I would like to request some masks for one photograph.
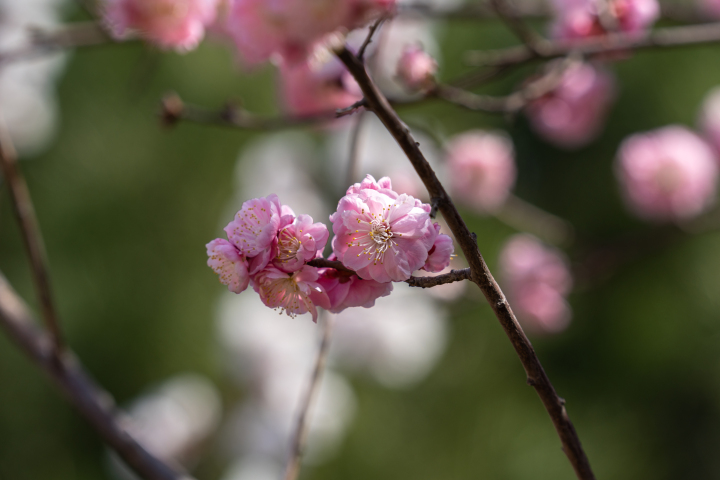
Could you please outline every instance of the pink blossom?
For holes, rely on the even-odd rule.
[[[330,268],[320,270],[320,278],[319,282],[326,290],[330,300],[331,305],[330,312],[334,313],[338,313],[350,307],[360,307],[369,308],[375,305],[375,299],[389,295],[393,291],[393,285],[391,282],[381,283],[371,280],[365,280],[360,278],[354,274],[349,274]],[[331,255],[329,260],[336,260],[335,256]]]
[[[274,266],[286,272],[293,272],[302,268],[305,263],[322,254],[329,237],[328,227],[321,223],[314,223],[310,215],[299,215],[292,223],[280,229],[277,235],[277,255],[272,262]]]
[[[318,269],[310,266],[303,266],[300,270],[290,273],[285,272],[269,264],[268,266],[251,278],[254,290],[259,294],[264,304],[272,308],[279,308],[291,317],[310,312],[315,323],[317,319],[317,306],[327,309],[330,309],[330,301],[326,291],[318,281],[319,277]]]
[[[561,147],[572,149],[586,145],[599,135],[615,94],[615,78],[606,71],[585,63],[570,66],[565,72],[557,88],[552,92],[530,103],[525,111],[534,130],[548,141]]]
[[[449,266],[454,250],[454,246],[452,238],[445,234],[440,233],[441,226],[435,222],[434,227],[436,231],[436,236],[434,244],[428,253],[428,257],[425,264],[421,269],[433,273],[440,272]]]
[[[308,115],[325,112],[348,107],[362,99],[362,93],[354,80],[341,63],[335,58],[322,65],[306,62],[293,64],[283,63],[280,68],[280,87],[283,99],[283,106],[291,113],[297,115]]]
[[[264,198],[253,199],[243,203],[241,210],[237,212],[235,219],[225,227],[225,231],[230,241],[237,247],[240,252],[250,259],[250,275],[255,274],[266,266],[276,252],[277,234],[280,228],[293,222],[294,214],[290,208],[280,204],[278,197],[274,194]]]
[[[607,8],[607,14],[613,27],[623,32],[632,33],[639,33],[646,29],[650,28],[660,15],[660,7],[657,0],[554,0],[556,19],[551,29],[553,37],[563,39],[580,39],[604,34],[608,32],[601,18],[601,8]]]
[[[512,237],[502,249],[499,259],[500,268],[504,283],[503,287],[514,311],[526,327],[550,333],[557,333],[566,328],[571,318],[571,310],[565,298],[572,288],[572,279],[567,260],[560,251],[544,245],[534,237],[526,234],[520,234]]]
[[[207,264],[219,275],[219,279],[221,283],[228,286],[228,290],[238,294],[245,290],[248,286],[250,278],[248,271],[248,263],[246,257],[239,252],[235,246],[226,240],[222,239],[215,239],[206,245],[208,258]]]
[[[104,10],[104,17],[114,36],[121,38],[125,36],[129,30],[136,31],[144,38],[164,48],[174,48],[181,51],[194,49],[204,36],[206,27],[215,20],[219,0],[106,0],[107,4]]]
[[[682,126],[670,126],[650,132],[631,136],[621,144],[616,165],[616,172],[622,188],[622,192],[628,207],[641,217],[649,220],[660,221],[687,219],[698,215],[715,201],[718,172],[718,164],[717,159],[710,147],[694,133]]]
[[[235,0],[229,13],[226,29],[246,62],[254,64],[267,60],[274,54],[279,54],[288,62],[295,63],[306,58],[315,43],[327,34],[340,29],[352,29],[361,26],[373,16],[390,9],[396,2],[388,0]]]
[[[516,171],[513,146],[509,138],[504,135],[475,130],[454,137],[448,145],[446,157],[453,195],[463,202],[482,212],[491,212],[497,210],[505,201],[516,179]]]
[[[392,190],[390,178],[384,177],[377,182],[369,174],[363,182],[351,186],[344,197],[339,201],[337,212],[330,217],[335,235],[332,244],[335,255],[347,267],[355,271],[362,279],[372,279],[382,283],[392,281],[403,281],[409,278],[413,271],[423,267],[437,235],[429,216],[430,206],[406,194],[399,194]]]
[[[706,140],[715,148],[716,152],[720,152],[720,87],[716,87],[707,94],[702,104],[701,111],[699,117],[699,125]]]
[[[431,56],[419,45],[408,45],[404,49],[397,65],[397,75],[406,88],[412,91],[426,91],[432,89],[435,84],[435,77],[438,67],[437,61]]]

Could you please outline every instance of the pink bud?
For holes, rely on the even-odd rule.
[[[578,39],[590,37],[607,33],[608,23],[622,32],[633,33],[639,33],[646,29],[650,28],[660,15],[660,7],[657,0],[554,0],[556,18],[552,28],[553,37],[563,39]],[[604,13],[610,20],[604,24],[601,14],[603,7],[608,10]]]
[[[404,49],[397,66],[397,75],[406,88],[411,91],[426,91],[432,89],[435,84],[435,76],[437,72],[438,65],[435,59],[423,50],[423,48],[417,45],[408,45]]]
[[[670,126],[650,132],[631,136],[621,144],[616,165],[616,174],[619,180],[624,198],[629,208],[642,218],[655,221],[667,221],[687,219],[698,215],[714,202],[715,198],[718,172],[717,159],[710,147],[698,136],[683,126]]]
[[[124,37],[128,31],[137,31],[140,36],[164,48],[173,48],[180,51],[186,51],[195,48],[204,36],[206,27],[212,23],[216,16],[219,0],[106,0],[106,5],[104,11],[104,18],[114,35],[119,38]]]
[[[579,148],[589,143],[599,135],[615,93],[615,82],[613,77],[606,71],[586,63],[572,65],[565,71],[559,84],[552,92],[530,103],[526,109],[526,113],[534,130],[548,141],[558,146],[570,149]]]
[[[560,251],[544,245],[534,237],[523,233],[512,237],[505,245],[500,253],[499,262],[505,292],[519,320],[528,328],[547,333],[558,333],[567,327],[571,318],[571,310],[565,298],[572,288],[572,279],[567,260]]]
[[[492,133],[479,130],[474,130],[454,137],[447,146],[447,155],[446,159],[450,178],[452,192],[459,200],[481,212],[491,212],[497,210],[504,202],[516,180],[516,171],[513,145],[509,138],[502,134]]]
[[[428,253],[428,257],[426,262],[422,269],[428,272],[437,273],[442,271],[449,266],[454,250],[454,246],[452,238],[445,234],[440,233],[441,226],[436,222],[434,225],[437,235],[433,246]]]
[[[720,0],[698,0],[698,4],[700,9],[706,14],[711,17],[716,18],[720,18]]]

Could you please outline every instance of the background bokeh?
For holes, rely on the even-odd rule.
[[[56,87],[59,117],[56,133],[43,152],[24,157],[22,162],[45,238],[59,313],[70,344],[94,377],[124,405],[173,375],[190,371],[212,379],[227,410],[248,393],[232,379],[217,336],[216,309],[224,290],[206,264],[205,243],[219,235],[235,192],[236,162],[246,145],[265,134],[184,123],[165,129],[158,120],[159,100],[169,90],[196,104],[218,109],[228,98],[242,98],[248,111],[277,114],[274,70],[268,66],[249,73],[240,70],[229,48],[207,41],[198,50],[182,55],[157,51],[137,43],[93,47],[70,53]],[[568,409],[599,479],[716,479],[720,473],[720,228],[693,235],[647,225],[625,211],[611,167],[618,145],[627,135],[676,123],[694,127],[701,98],[720,81],[720,45],[695,48],[641,53],[609,66],[619,77],[619,94],[601,138],[579,151],[556,150],[532,134],[525,120],[471,112],[434,101],[399,111],[409,123],[424,126],[441,139],[472,128],[506,129],[514,141],[519,171],[516,195],[573,223],[578,239],[567,253],[576,260],[598,245],[627,245],[628,258],[617,266],[600,263],[580,281],[570,299],[574,314],[570,327],[558,336],[531,336],[539,356]],[[546,413],[533,390],[525,384],[523,368],[488,306],[471,287],[463,297],[446,305],[449,312],[447,347],[433,370],[421,382],[391,390],[361,374],[349,377],[357,397],[356,414],[334,456],[302,471],[306,479],[572,479],[573,474]],[[34,366],[0,335],[0,480],[81,480],[113,478],[103,444]],[[437,25],[436,34],[442,50],[441,77],[448,80],[466,71],[461,58],[468,49],[493,48],[516,43],[504,27],[492,22],[455,21]],[[0,201],[0,268],[31,306],[36,303],[19,235],[5,190]],[[465,215],[492,270],[502,243],[515,231],[497,220],[467,211]],[[222,440],[211,436],[205,443],[194,473],[200,479],[220,479],[232,460],[217,446]],[[506,93],[533,70],[525,68],[484,88],[485,93]],[[318,186],[331,201],[345,187],[328,174]],[[325,143],[324,132],[310,129],[309,138],[320,149]],[[327,171],[326,160],[318,156],[315,171]],[[83,19],[82,13],[68,9],[68,19]]]

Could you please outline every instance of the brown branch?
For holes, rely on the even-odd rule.
[[[473,236],[440,181],[422,153],[417,143],[367,73],[363,65],[348,49],[345,48],[336,53],[358,83],[364,94],[368,108],[377,115],[405,153],[428,190],[431,198],[438,198],[439,208],[455,237],[461,247],[470,266],[472,281],[478,285],[504,329],[519,357],[527,375],[527,382],[534,387],[549,414],[562,443],[563,449],[573,467],[578,478],[582,480],[594,480],[594,475],[575,429],[565,409],[565,401],[558,396],[542,366],[529,340],[521,328],[504,295],[488,268],[477,246]]]
[[[482,51],[468,52],[466,60],[470,65],[490,67],[504,67],[523,64],[536,60],[545,60],[565,56],[573,52],[583,56],[594,56],[617,52],[693,46],[720,42],[720,22],[697,25],[665,28],[647,32],[643,34],[633,33],[613,33],[581,40],[549,42],[540,52],[534,52],[526,46],[518,46],[496,51]]]
[[[143,448],[122,426],[122,421],[111,396],[94,382],[83,369],[71,351],[65,350],[60,358],[54,355],[51,338],[37,327],[26,306],[1,273],[0,275],[0,326],[12,340],[55,384],[63,393],[67,399],[104,440],[138,475],[147,480],[192,480],[190,477],[162,461]]]
[[[446,274],[442,274],[434,276],[426,276],[418,277],[412,276],[404,282],[414,287],[428,288],[470,279],[470,269],[463,269],[461,270],[453,270]],[[347,275],[356,275],[356,272],[348,268],[339,261],[320,258],[316,258],[307,263],[309,265],[318,268],[332,268]]]
[[[360,47],[357,54],[357,57],[361,62],[364,61],[364,57],[366,50],[372,41],[373,37],[382,24],[387,20],[387,16],[382,16],[376,20],[370,27],[367,35]]]
[[[311,125],[330,122],[336,119],[353,114],[364,107],[364,99],[343,109],[321,112],[310,115],[274,117],[264,117],[253,114],[233,104],[229,104],[223,109],[219,111],[208,110],[201,107],[185,104],[177,94],[168,94],[161,101],[161,118],[166,125],[171,126],[181,120],[195,123],[216,125],[226,127],[250,130],[275,130],[298,126]]]
[[[310,426],[309,417],[314,400],[319,391],[321,379],[329,349],[333,320],[333,315],[326,314],[321,316],[320,321],[322,325],[322,338],[319,345],[315,365],[307,386],[298,414],[291,445],[290,457],[285,474],[285,480],[295,480],[299,474],[301,462]]]
[[[506,25],[525,45],[528,49],[541,56],[547,41],[525,23],[521,17],[520,12],[515,5],[511,4],[509,0],[489,0],[490,4],[499,17]]]
[[[0,119],[0,162],[10,195],[12,208],[21,232],[24,246],[30,262],[32,275],[42,312],[42,316],[53,340],[54,352],[59,356],[64,346],[63,336],[61,330],[56,309],[54,305],[50,284],[47,258],[38,221],[26,182],[18,165],[17,155],[7,130]]]

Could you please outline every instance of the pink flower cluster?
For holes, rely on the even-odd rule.
[[[518,234],[511,238],[502,249],[499,259],[501,274],[504,281],[503,287],[519,319],[526,327],[547,333],[556,333],[566,329],[571,318],[571,310],[566,300],[573,283],[567,260],[560,251],[542,244],[536,237],[525,234]]]
[[[677,221],[694,217],[706,210],[715,200],[718,175],[718,160],[712,148],[696,134],[684,127],[678,126],[670,126],[650,132],[631,136],[621,144],[616,165],[616,173],[622,188],[624,198],[629,208],[642,218],[654,221]]]
[[[233,293],[241,293],[251,284],[267,307],[283,309],[290,317],[308,312],[317,320],[317,306],[336,313],[350,307],[372,307],[376,299],[392,292],[392,282],[408,280],[416,269],[436,273],[448,267],[453,253],[453,243],[450,237],[440,233],[440,226],[429,218],[430,206],[408,195],[395,192],[388,177],[375,181],[369,174],[364,182],[352,185],[339,203],[337,212],[330,216],[334,232],[332,260],[338,260],[353,273],[332,268],[315,268],[307,263],[321,257],[329,236],[327,227],[306,215],[296,216],[290,208],[280,203],[276,195],[247,201],[225,229],[228,239],[216,239],[207,244],[208,264],[218,275],[221,282]]]
[[[554,0],[556,18],[552,28],[552,33],[555,38],[568,39],[579,39],[606,34],[610,28],[629,33],[639,33],[650,27],[660,17],[660,7],[657,0]]]
[[[601,130],[615,94],[615,81],[613,76],[605,70],[588,63],[580,63],[571,66],[565,71],[557,87],[550,93],[530,103],[526,110],[531,125],[536,132],[550,142],[558,146],[570,149],[582,147],[597,137]]]

